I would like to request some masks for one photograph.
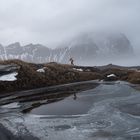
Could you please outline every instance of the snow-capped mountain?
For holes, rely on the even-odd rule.
[[[53,61],[64,63],[68,63],[70,57],[73,57],[76,62],[78,63],[82,62],[86,62],[99,61],[103,59],[103,60],[123,58],[124,59],[128,56],[133,56],[134,52],[130,42],[124,34],[110,33],[84,33],[86,34],[79,35],[71,39],[60,45],[58,45],[62,47],[56,47],[56,49],[52,49],[48,48],[47,47],[40,44],[30,44],[25,46],[21,46],[20,43],[16,42],[16,43],[5,46],[0,45],[0,58],[1,60],[12,59],[20,59],[26,61],[40,63],[48,62]]]

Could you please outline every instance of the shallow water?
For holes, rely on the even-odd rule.
[[[31,103],[13,103],[14,108],[7,106],[9,105],[4,105],[0,107],[0,122],[14,134],[18,136],[31,134],[41,140],[94,140],[140,140],[140,92],[127,83],[119,82],[117,83],[100,83],[100,85],[95,88],[89,90],[77,92],[76,95],[72,94],[71,95],[56,101],[49,104],[43,104],[38,106],[29,112],[25,114],[21,113],[21,110]]]
[[[82,92],[84,93],[80,93],[74,94],[64,99],[57,102],[56,102],[49,104],[43,105],[39,107],[32,110],[31,112],[32,114],[45,115],[76,115],[85,114],[89,111],[93,104],[94,97],[92,95]]]

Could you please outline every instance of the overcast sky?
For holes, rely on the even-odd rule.
[[[132,44],[135,48],[138,48],[140,44],[140,0],[0,0],[0,43],[6,45],[13,42],[21,42],[21,44],[36,43],[40,43],[48,46],[48,47],[69,37],[82,31],[95,30],[116,30],[127,35],[127,37],[131,40]]]

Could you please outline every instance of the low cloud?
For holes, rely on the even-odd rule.
[[[112,30],[119,32],[125,33],[132,43],[135,49],[139,49],[140,40],[139,42],[140,30],[139,31],[140,22],[140,15],[139,17],[140,10],[139,6],[140,2],[139,0],[29,0],[0,0],[0,43],[5,44],[5,45],[14,42],[18,41],[24,44],[31,43],[40,43],[52,47],[56,44],[74,35],[84,31],[107,30],[107,31]]]

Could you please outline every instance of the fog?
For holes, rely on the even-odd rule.
[[[127,36],[135,50],[138,55],[140,50],[139,46],[140,42],[139,38],[140,34],[140,14],[139,16],[140,10],[140,0],[0,0],[0,43],[6,45],[17,41],[24,45],[30,43],[39,43],[47,46],[53,48],[57,46],[60,43],[68,39],[81,32],[96,31],[100,30],[100,31],[104,30],[108,31],[115,31],[123,33]]]

